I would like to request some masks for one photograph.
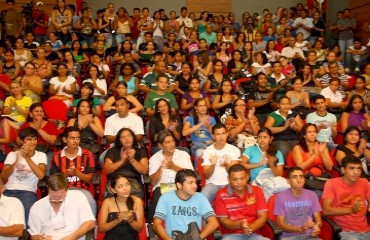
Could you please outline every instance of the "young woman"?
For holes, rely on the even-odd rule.
[[[17,38],[15,43],[14,58],[15,62],[18,62],[22,68],[23,68],[26,62],[32,61],[33,57],[32,53],[24,47],[24,43],[23,39],[19,38]]]
[[[306,54],[310,46],[310,45],[309,41],[304,40],[303,38],[303,34],[299,32],[296,36],[296,40],[295,47],[302,49],[302,51]]]
[[[128,63],[123,63],[121,66],[121,74],[115,77],[114,81],[111,84],[109,88],[111,91],[116,92],[118,83],[122,81],[126,83],[128,87],[127,90],[127,94],[130,95],[137,95],[139,90],[138,88],[139,84],[139,80],[137,77],[133,76],[134,70],[132,64]]]
[[[299,113],[301,118],[304,119],[309,112],[310,105],[310,101],[308,93],[303,91],[303,82],[301,78],[297,77],[292,79],[291,84],[293,88],[292,90],[287,92],[286,95],[291,101],[291,109],[294,111]]]
[[[124,81],[120,81],[117,85],[117,96],[124,97],[131,103],[131,106],[129,112],[136,113],[140,112],[143,108],[143,105],[139,102],[137,98],[136,98],[132,95],[128,95],[127,92],[127,83]],[[103,110],[106,112],[113,110],[115,111],[115,107],[114,104],[116,96],[112,96],[108,98],[104,105]]]
[[[244,46],[246,42],[246,37],[244,32],[240,32],[237,36],[234,42],[233,47],[234,50],[238,49],[238,50],[242,51],[244,48]]]
[[[165,24],[161,19],[161,17],[159,11],[155,11],[153,14],[153,40],[157,45],[159,50],[162,51],[164,44],[164,40]]]
[[[35,64],[35,74],[40,77],[45,84],[46,86],[47,80],[50,76],[51,78],[52,72],[52,65],[50,61],[46,60],[46,53],[44,48],[38,48],[37,51],[37,56],[33,61],[34,66]]]
[[[353,95],[358,95],[362,97],[365,104],[365,109],[368,111],[370,108],[370,90],[366,88],[365,83],[366,85],[366,81],[365,77],[361,76],[358,76],[355,81],[354,89],[349,93],[348,98],[349,98]]]
[[[99,144],[97,140],[98,137],[103,137],[104,131],[102,124],[99,118],[93,114],[92,109],[91,102],[86,99],[81,99],[77,105],[77,109],[74,115],[74,118],[69,119],[67,126],[75,126],[79,128],[81,132],[80,137],[80,144],[81,148],[88,150],[93,153],[96,163],[98,162],[98,158],[100,150]]]
[[[165,29],[167,33],[174,33],[176,37],[178,35],[180,28],[180,24],[176,19],[176,12],[174,11],[170,11],[169,15],[169,19],[166,22],[166,27]]]
[[[78,40],[74,40],[72,43],[71,50],[72,55],[75,62],[82,63],[89,62],[89,59],[86,54],[82,52],[81,45],[79,41]]]
[[[31,50],[36,50],[40,45],[41,44],[36,41],[35,42],[35,38],[32,32],[28,32],[30,33],[27,33],[25,38],[24,45],[25,48]]]
[[[113,26],[113,22],[110,18],[109,20],[110,13],[108,8],[102,10],[104,11],[103,17],[101,17],[98,21],[98,29],[100,32],[100,33],[105,35],[107,46],[108,48],[112,46],[113,42],[112,32]]]
[[[103,202],[99,214],[98,231],[105,234],[104,240],[116,240],[121,239],[123,235],[129,239],[138,240],[139,238],[139,232],[141,232],[144,225],[144,212],[142,199],[131,195],[131,189],[132,189],[130,181],[126,178],[124,174],[121,173],[116,175],[112,178],[110,184],[115,197],[111,198],[106,198]]]
[[[158,133],[163,130],[167,130],[171,132],[175,138],[176,141],[179,142],[182,136],[183,125],[181,117],[171,114],[171,107],[168,101],[162,98],[156,102],[155,107],[155,114],[150,118],[149,125],[149,134],[152,145],[151,151],[151,155],[153,155],[161,149],[158,146]],[[184,148],[179,148],[180,150],[184,150]],[[185,152],[189,152],[187,148]]]
[[[348,104],[341,115],[340,119],[341,129],[345,130],[346,129],[351,126],[355,126],[361,130],[370,130],[370,116],[365,110],[365,105],[362,97],[358,95],[352,95],[348,102]]]
[[[56,64],[60,62],[60,59],[58,54],[54,51],[53,51],[51,42],[46,42],[44,43],[45,55],[45,59],[49,61],[50,61],[51,64]]]
[[[72,12],[68,9],[67,8],[65,0],[58,0],[56,9],[52,11],[51,22],[54,27],[56,30],[58,35],[58,39],[60,39],[64,44],[68,42],[69,38],[69,31],[72,27],[72,22],[73,24],[72,17]]]
[[[370,150],[367,145],[367,141],[363,138],[361,138],[361,132],[356,126],[351,126],[345,129],[344,136],[344,143],[337,146],[335,156],[336,161],[338,162],[339,166],[341,166],[342,159],[346,156],[351,155],[355,156],[361,159],[363,169],[362,173],[362,177],[370,178],[370,171],[369,167],[370,161]]]
[[[198,21],[197,21],[195,26],[194,24],[194,29],[197,30],[198,34],[200,34],[206,31],[206,26],[208,19],[208,13],[207,11],[203,11],[200,15],[200,17]]]
[[[279,57],[280,57],[280,53],[275,49],[275,41],[273,40],[269,40],[266,45],[266,50],[262,53],[265,53],[269,63],[273,62],[278,61]]]
[[[234,37],[231,33],[231,31],[230,27],[225,27],[223,31],[223,36],[222,41],[226,43],[227,45],[227,49],[229,49],[230,50],[233,45],[234,41]]]
[[[53,51],[57,51],[63,48],[64,48],[64,44],[65,44],[68,42],[64,43],[63,44],[62,40],[59,40],[55,32],[50,32],[48,36],[48,38],[47,42],[51,44],[51,48]]]
[[[194,66],[193,73],[195,74],[197,73],[198,74],[201,81],[201,86],[202,88],[207,79],[207,75],[208,77],[212,72],[213,67],[213,63],[210,59],[208,53],[209,52],[205,50],[201,50],[198,55],[197,58],[197,60],[194,60],[193,65]]]
[[[144,195],[143,186],[141,182],[141,177],[148,172],[148,160],[146,152],[143,148],[140,148],[136,139],[134,132],[130,129],[126,128],[121,128],[118,132],[115,139],[114,146],[108,150],[105,157],[104,166],[109,179],[112,178],[116,174],[121,173],[128,177],[132,187],[132,194],[139,197],[143,199]],[[109,191],[109,185],[107,186],[107,190]],[[107,193],[110,195],[113,195],[109,192]]]
[[[199,78],[195,77],[192,77],[189,82],[189,91],[186,91],[183,95],[181,99],[180,108],[183,112],[184,110],[184,115],[187,116],[192,108],[194,107],[194,103],[196,99],[201,98],[205,98],[207,102],[207,107],[210,108],[210,105],[209,100],[205,91],[201,89],[200,88],[200,82]]]
[[[194,104],[193,112],[192,116],[185,117],[184,125],[182,133],[183,136],[187,136],[190,135],[192,144],[191,148],[191,152],[197,161],[200,156],[202,156],[202,152],[210,145],[213,143],[212,134],[212,128],[216,123],[214,118],[208,114],[207,100],[203,98],[198,98]]]
[[[219,115],[222,116],[226,113],[228,116],[231,112],[231,108],[232,110],[233,102],[239,97],[235,94],[234,94],[232,81],[227,79],[222,81],[220,85],[219,94],[215,96],[215,98],[212,102],[212,108],[213,110],[217,110],[219,111]]]
[[[0,73],[6,74],[6,75],[10,77],[11,80],[15,80],[18,77],[21,67],[19,63],[14,61],[14,54],[13,50],[9,49],[6,49],[4,52],[5,62],[2,62],[0,65]]]
[[[221,42],[219,46],[219,49],[216,53],[216,59],[221,60],[223,64],[223,66],[227,73],[227,65],[231,58],[231,54],[228,51],[228,47],[226,42]],[[223,71],[224,73],[226,72],[224,71]]]
[[[170,32],[167,37],[167,41],[168,42],[164,43],[163,50],[164,53],[168,53],[173,51],[173,47],[176,41],[176,34],[174,32]]]
[[[22,83],[18,81],[14,80],[10,83],[10,91],[11,95],[5,99],[4,106],[2,113],[6,115],[10,115],[15,121],[14,122],[9,120],[9,125],[14,128],[17,129],[26,121],[29,111],[29,109],[32,104],[32,99],[27,96],[26,97],[23,93]]]
[[[255,35],[255,41],[251,44],[253,44],[253,49],[254,53],[257,53],[265,51],[267,42],[263,40],[263,35],[259,32],[258,31]]]
[[[27,62],[24,67],[24,76],[23,76],[17,79],[22,82],[23,89],[23,93],[27,96],[31,98],[33,103],[40,102],[41,102],[41,98],[40,96],[43,92],[43,86],[42,79],[38,76],[35,73],[35,67],[34,63],[30,62]]]
[[[333,163],[330,157],[329,151],[327,147],[327,143],[321,143],[316,140],[318,130],[316,125],[310,123],[306,123],[302,128],[300,136],[299,144],[295,145],[292,150],[292,155],[294,163],[298,166],[302,168],[305,174],[309,173],[315,176],[321,176],[324,172],[332,170]]]
[[[246,74],[245,74],[248,70],[248,64],[244,63],[242,59],[242,52],[238,50],[234,50],[232,55],[232,59],[228,62],[228,68],[229,76],[231,76],[233,77],[231,78],[236,80],[240,78],[246,77]]]
[[[230,138],[236,139],[238,134],[243,134],[247,136],[257,136],[257,133],[260,128],[257,118],[254,116],[255,108],[250,108],[252,109],[247,110],[245,100],[239,98],[234,101],[232,110],[230,115],[225,118],[224,122],[225,126]]]
[[[291,101],[289,97],[283,95],[278,101],[278,110],[269,114],[266,121],[265,126],[270,129],[274,136],[274,144],[277,149],[281,151],[285,159],[293,146],[297,144],[299,139],[297,134],[300,132],[303,125],[302,120],[297,112],[291,112]]]
[[[63,54],[65,63],[68,69],[68,71],[67,75],[72,77],[76,79],[80,76],[81,66],[81,65],[74,60],[73,55],[72,53],[67,51]]]
[[[247,64],[248,68],[251,66],[254,61],[254,55],[253,46],[251,42],[246,42],[242,51],[242,56],[243,62]]]
[[[255,59],[256,61],[252,63],[251,67],[251,71],[252,75],[256,75],[256,74],[261,72],[267,75],[270,75],[272,72],[270,63],[268,63],[268,60],[266,56],[267,55],[262,52],[259,52],[255,53]]]
[[[66,63],[59,63],[58,67],[57,68],[57,76],[50,79],[49,86],[49,95],[51,95],[50,99],[55,99],[63,101],[67,106],[67,107],[71,107],[72,106],[73,98],[73,94],[75,93],[76,89],[76,79],[73,77],[67,75],[68,71],[68,67],[67,67]]]
[[[92,64],[88,67],[87,71],[88,75],[88,79],[84,80],[82,83],[88,82],[92,83],[92,84],[94,88],[93,96],[96,98],[101,98],[99,99],[104,100],[107,95],[107,86],[106,79],[102,78],[99,78],[102,76],[99,76],[99,71],[98,66]]]
[[[319,66],[321,66],[325,60],[326,59],[327,49],[324,49],[324,44],[320,41],[317,40],[314,44],[313,47],[313,49],[316,53],[316,60]]]
[[[115,35],[116,40],[116,44],[119,45],[125,40],[126,36],[127,35],[131,33],[131,28],[133,25],[133,23],[127,11],[124,7],[120,7],[117,12],[117,13],[114,18],[113,23],[112,29],[116,31],[116,37]]]
[[[258,175],[260,171],[268,167],[270,168],[274,176],[282,176],[284,167],[284,159],[282,153],[279,151],[277,151],[276,156],[267,156],[266,152],[271,144],[273,140],[273,136],[270,129],[264,127],[259,129],[257,135],[257,141],[258,145],[252,146],[245,149],[243,153],[241,158],[241,162],[246,168],[250,170],[250,182],[254,181]]]
[[[91,19],[91,14],[89,8],[86,8],[82,9],[82,15],[77,21],[76,25],[76,29],[80,31],[80,35],[82,40],[86,41],[89,47],[91,47],[95,40],[94,35],[94,30],[97,30],[98,27],[96,22],[92,17]]]
[[[175,81],[176,86],[175,89],[176,92],[182,95],[186,92],[189,91],[189,82],[192,78],[192,73],[191,75],[192,70],[192,67],[190,63],[188,62],[183,62],[181,66],[181,72],[180,74],[176,76]]]
[[[205,84],[204,83],[204,88],[207,93],[213,94],[217,94],[220,88],[221,82],[227,79],[227,76],[223,74],[223,70],[222,72],[223,66],[223,62],[220,60],[218,59],[214,61],[213,66],[213,73],[209,75]]]

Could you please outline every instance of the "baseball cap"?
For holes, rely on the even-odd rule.
[[[44,6],[44,3],[42,2],[37,2],[36,5],[37,6],[41,5]]]

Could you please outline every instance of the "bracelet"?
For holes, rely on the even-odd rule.
[[[137,161],[134,159],[130,159],[132,160],[129,160],[130,165],[131,164]]]

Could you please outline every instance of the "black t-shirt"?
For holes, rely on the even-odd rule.
[[[140,180],[141,174],[137,172],[135,168],[134,168],[128,160],[127,162],[113,173],[108,175],[109,180],[114,174],[121,173],[128,178],[132,178]],[[120,160],[121,159],[120,154],[120,149],[116,148],[117,147],[113,147],[108,150],[108,151],[105,157],[105,158],[109,158],[112,162],[116,162]],[[142,158],[147,158],[147,155],[143,148],[135,148],[136,153],[134,158],[135,160],[140,162]]]
[[[267,97],[271,91],[267,90],[265,90],[263,91],[257,88],[256,90],[248,95],[248,100],[253,100],[256,102],[260,102],[267,98]],[[259,107],[256,107],[255,114],[266,114],[270,113],[275,110],[271,107],[271,102]],[[276,101],[275,98],[275,94],[272,100],[272,102]]]

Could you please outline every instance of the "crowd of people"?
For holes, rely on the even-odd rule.
[[[178,15],[173,9],[167,16],[163,8],[151,14],[148,8],[134,8],[131,15],[125,7],[116,8],[112,3],[94,14],[86,1],[79,12],[63,0],[58,0],[50,15],[44,11],[44,2],[38,2],[32,7],[33,31],[27,30],[24,16],[14,8],[15,0],[6,0],[6,10],[2,14],[0,53],[0,102],[1,114],[0,129],[1,161],[0,236],[11,238],[21,236],[25,227],[33,239],[82,239],[91,235],[96,216],[99,233],[105,233],[105,239],[138,239],[145,222],[153,223],[153,229],[161,239],[171,239],[174,230],[186,232],[188,223],[196,222],[202,240],[219,228],[225,239],[262,239],[261,230],[268,218],[267,203],[275,200],[274,213],[277,225],[283,230],[282,239],[318,239],[322,230],[321,210],[342,227],[342,239],[370,239],[370,228],[366,220],[367,205],[370,200],[370,133],[370,38],[366,44],[354,35],[358,24],[348,8],[338,12],[335,20],[326,28],[325,8],[316,0],[311,8],[300,3],[292,7],[278,7],[274,13],[265,8],[261,14],[244,12],[240,22],[233,12],[218,16],[205,11],[198,16],[182,6]],[[102,169],[108,180],[102,204],[97,207],[92,188],[93,175]],[[47,177],[48,197],[37,200],[38,182]],[[147,197],[142,178],[149,174],[152,195]],[[51,110],[63,112],[67,113],[62,119],[47,119]],[[204,178],[200,194],[196,190],[198,173]],[[365,22],[362,30],[370,37],[370,24]],[[336,166],[340,168],[339,178],[334,179]],[[148,206],[142,207],[144,198],[150,198]],[[12,213],[6,206],[16,209]]]

